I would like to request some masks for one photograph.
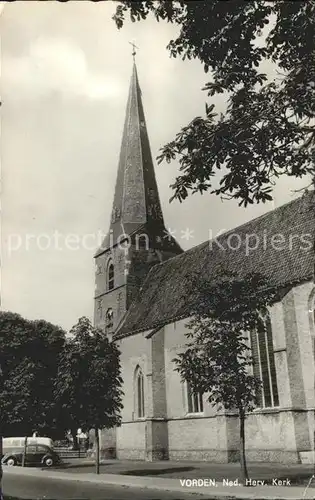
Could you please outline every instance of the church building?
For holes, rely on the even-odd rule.
[[[231,411],[218,411],[209,404],[205,395],[195,394],[174,369],[174,357],[185,348],[187,323],[193,298],[188,294],[187,283],[190,276],[197,273],[209,280],[214,280],[222,266],[242,277],[251,272],[262,272],[277,291],[277,301],[270,309],[266,335],[251,335],[251,346],[254,362],[253,371],[262,381],[262,391],[259,406],[246,417],[246,444],[248,460],[293,463],[310,460],[314,449],[315,377],[314,361],[315,327],[314,315],[315,297],[314,272],[315,198],[313,191],[306,193],[297,199],[222,235],[216,241],[208,241],[184,252],[174,238],[166,231],[154,170],[137,71],[134,63],[131,80],[121,147],[110,227],[107,235],[96,255],[95,325],[105,330],[120,349],[124,395],[121,427],[101,432],[101,451],[104,457],[114,456],[120,459],[169,460],[209,460],[222,463],[237,461],[239,443],[238,414]],[[249,253],[247,244],[250,237],[255,239],[255,247]]]

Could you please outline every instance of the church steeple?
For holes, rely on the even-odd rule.
[[[108,288],[108,277],[102,277],[102,273],[106,273],[110,259],[115,271],[115,287],[126,287],[123,293],[120,289],[120,293],[124,295],[124,304],[116,318],[120,317],[123,310],[128,309],[130,304],[135,297],[143,280],[152,266],[183,251],[172,236],[167,234],[164,223],[144,113],[141,93],[135,60],[133,66],[126,111],[112,211],[109,231],[96,255],[97,272],[96,281],[96,299],[106,305],[112,302],[112,298],[116,293],[114,287]],[[101,318],[102,314],[98,304],[95,315],[97,324],[102,323]],[[121,244],[126,237],[129,241],[123,258]],[[137,246],[139,236],[145,236],[145,248]],[[128,272],[124,272],[121,266],[123,259],[129,263]]]
[[[111,224],[112,229],[119,220],[128,235],[139,226],[151,221],[164,223],[158,192],[146,124],[136,66],[134,62],[130,85],[119,163],[114,200]]]
[[[117,240],[123,234],[130,235],[145,225],[159,227],[163,235],[165,245],[164,223],[154,169],[142,100],[142,96],[138,78],[136,65],[134,60],[129,90],[118,168],[114,198],[110,223],[109,232],[97,254],[116,244]],[[168,238],[168,248],[178,246],[174,240]]]

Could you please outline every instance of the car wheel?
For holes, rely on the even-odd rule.
[[[43,462],[44,462],[45,466],[50,467],[54,465],[54,461],[52,457],[46,457]]]
[[[5,464],[6,462],[6,465],[11,466],[15,466],[17,463],[17,461],[15,457],[10,457],[6,460]]]

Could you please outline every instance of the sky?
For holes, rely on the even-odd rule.
[[[140,23],[127,22],[121,31],[111,19],[116,7],[112,2],[78,2],[65,3],[53,2],[14,2],[3,6],[0,21],[1,43],[1,249],[1,309],[16,312],[30,319],[44,319],[69,330],[81,316],[93,317],[94,276],[94,253],[100,236],[107,232],[109,224],[132,62],[130,41],[134,41],[139,48],[136,60],[153,157],[157,156],[160,148],[194,117],[204,114],[206,95],[200,90],[209,79],[198,61],[184,61],[170,58],[166,46],[169,40],[177,35],[177,27],[162,22],[158,23],[152,18]],[[175,179],[178,166],[154,163],[166,226],[173,230],[182,248],[187,249],[204,241],[224,230],[230,229],[273,208],[272,204],[240,209],[235,201],[223,201],[208,194],[191,196],[182,203],[169,201],[172,191],[169,186]],[[276,186],[274,207],[294,199],[294,191],[305,184],[285,178]],[[192,232],[189,241],[181,236],[187,227]],[[220,96],[218,107],[224,109],[224,97]]]

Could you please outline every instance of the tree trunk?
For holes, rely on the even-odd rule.
[[[97,428],[95,428],[95,468],[96,474],[99,474],[100,472],[100,452],[99,433],[99,429]]]
[[[2,489],[2,479],[3,473],[2,464],[3,448],[2,433],[0,436],[0,471],[0,500],[3,500]]]
[[[246,485],[246,481],[248,478],[248,474],[246,461],[245,448],[245,412],[243,408],[239,408],[239,412],[240,432],[240,455],[241,475],[241,479],[244,486]]]
[[[27,437],[25,437],[24,442],[24,446],[22,458],[22,467],[25,467],[26,458],[27,448]]]
[[[77,428],[72,428],[71,431],[71,435],[73,439],[73,448],[74,450],[78,450],[79,447],[78,442],[77,432]]]

